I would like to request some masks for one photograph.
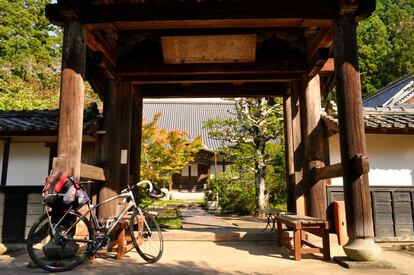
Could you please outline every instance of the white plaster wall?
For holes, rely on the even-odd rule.
[[[369,178],[370,185],[388,185],[409,186],[414,185],[414,135],[399,135],[377,134],[366,134],[366,141],[370,167]],[[331,164],[340,163],[340,156],[339,135],[337,134],[329,138],[329,142],[330,158]],[[336,178],[331,180],[332,185],[342,185],[342,178]]]
[[[45,177],[48,175],[49,162],[50,148],[45,146],[45,143],[11,143],[10,146],[6,185],[11,186],[36,186],[43,185]]]

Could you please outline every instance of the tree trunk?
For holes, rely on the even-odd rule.
[[[266,164],[259,160],[263,160],[265,152],[265,147],[264,145],[259,149],[258,149],[256,153],[255,174],[256,196],[256,212],[258,213],[268,208],[268,195],[267,188],[265,182],[265,174]]]

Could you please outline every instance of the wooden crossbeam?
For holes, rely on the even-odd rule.
[[[332,178],[341,177],[342,175],[342,166],[341,162],[336,164],[330,165],[323,167],[318,167],[320,168],[314,167],[311,172],[314,182],[324,179],[328,179]]]
[[[318,168],[317,167],[313,168],[311,172],[314,180],[314,182],[324,179],[328,179],[337,177],[341,177],[343,175],[342,164],[340,163]],[[368,157],[366,156],[360,155],[356,155],[352,160],[352,164],[355,168],[357,174],[360,175],[364,174],[369,172],[369,164]]]
[[[85,24],[97,26],[110,22],[114,22],[123,28],[135,28],[144,22],[151,23],[154,27],[159,23],[174,21],[184,23],[193,22],[187,26],[191,28],[194,23],[210,20],[209,27],[218,26],[224,22],[211,22],[213,20],[229,19],[236,20],[240,23],[244,19],[250,20],[255,19],[253,25],[260,26],[268,26],[269,24],[283,26],[292,26],[292,24],[298,27],[303,23],[303,19],[309,19],[321,24],[322,20],[326,26],[336,17],[336,5],[334,2],[327,4],[327,2],[322,0],[315,1],[299,0],[262,1],[253,3],[250,1],[239,1],[236,6],[233,1],[218,1],[187,2],[176,1],[166,2],[124,3],[94,4],[85,3],[82,7],[82,20]],[[58,22],[62,22],[66,19],[66,15],[61,12],[62,7],[57,4],[51,4],[46,6],[46,15],[51,21]]]
[[[87,33],[85,39],[88,46],[88,47],[94,51],[101,52],[109,61],[112,66],[116,66],[117,62],[117,56],[114,49],[112,47],[99,31],[91,31]]]
[[[267,96],[281,96],[287,91],[288,85],[284,83],[275,82],[273,83],[248,83],[237,85],[229,83],[214,83],[194,84],[188,85],[170,84],[140,85],[138,89],[143,97],[244,97]]]
[[[317,54],[318,50],[321,48],[330,48],[333,42],[333,38],[332,29],[327,27],[324,27],[319,31],[315,37],[308,46],[307,52],[308,60],[308,61],[312,60],[314,55]]]
[[[309,63],[309,70],[308,75],[309,77],[313,77],[320,73],[328,59],[329,59],[329,49],[327,48],[319,48],[315,54],[313,56]]]
[[[292,76],[293,75],[300,76],[307,72],[307,65],[305,60],[297,59],[287,60],[274,60],[267,62],[243,63],[231,63],[221,64],[217,63],[209,64],[178,64],[146,63],[119,62],[118,69],[118,73],[122,78],[127,77],[141,79],[139,78],[153,77],[162,79],[163,75],[170,79],[179,78],[184,76],[188,78],[204,76],[224,77],[224,79],[228,79],[233,75],[238,75],[239,78],[244,76],[259,75],[272,75],[271,79],[276,75]]]
[[[94,166],[81,163],[80,168],[80,178],[93,180],[100,181],[105,181],[106,179],[106,173],[104,169],[99,167]],[[59,171],[67,171],[68,167],[68,161],[66,155],[60,155],[62,156],[53,158],[52,170],[53,169]]]
[[[106,181],[106,173],[104,169],[99,167],[94,166],[81,163],[80,172],[80,177],[84,179],[87,179],[101,181]]]

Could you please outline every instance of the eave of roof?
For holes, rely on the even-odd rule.
[[[0,111],[0,135],[5,136],[11,136],[13,135],[17,136],[22,135],[26,136],[31,135],[56,135],[58,130],[59,110],[25,110],[23,111]],[[98,129],[102,122],[102,114],[100,114],[96,104],[91,104],[84,112],[84,119],[83,128],[84,134],[91,134]]]
[[[366,133],[377,133],[400,134],[414,134],[414,108],[407,108],[400,106],[398,107],[381,107],[369,108],[367,107],[363,108],[363,117]],[[338,132],[338,125],[337,110],[328,110],[327,112],[323,112],[322,117],[328,132],[329,136]]]

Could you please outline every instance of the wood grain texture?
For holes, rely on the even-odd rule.
[[[291,98],[290,93],[284,96],[283,100],[284,120],[284,126],[285,148],[286,183],[287,187],[287,210],[291,212],[296,212],[295,193],[295,188],[294,175],[295,171],[294,162],[293,137],[292,125]]]
[[[82,27],[80,21],[69,21],[65,23],[64,32],[62,59],[61,86],[60,94],[59,117],[58,144],[57,152],[58,156],[66,155],[68,165],[65,170],[77,179],[79,179],[80,173],[81,152],[82,144],[83,117],[84,101],[84,80],[86,56],[86,47]]]
[[[362,100],[357,51],[356,34],[356,24],[355,17],[351,15],[345,15],[338,18],[335,25],[334,44],[335,73],[337,93],[338,116],[340,135],[341,159],[342,164],[346,211],[348,235],[352,238],[374,237],[370,192],[367,173],[360,175],[357,170],[352,160],[356,155],[367,156],[364,127],[362,115]]]
[[[104,159],[108,165],[109,177],[100,191],[98,200],[102,201],[118,193],[128,185],[129,181],[129,173],[131,134],[132,91],[131,83],[117,80],[107,82],[104,100],[104,125],[106,132],[104,139],[104,146],[103,151],[105,152]],[[99,216],[103,218],[115,216],[116,210],[116,205],[109,203],[100,207]],[[127,163],[121,164],[121,150],[127,150]]]
[[[299,96],[301,87],[301,81],[291,81],[291,101],[292,123],[292,133],[293,131],[292,140],[294,156],[294,177],[295,187],[296,209],[297,214],[305,215],[305,204],[303,176],[303,146],[301,132],[301,116]]]
[[[319,168],[325,166],[324,159],[324,137],[321,116],[321,103],[320,80],[318,74],[316,76],[310,79],[304,79],[303,88],[300,95],[301,105],[302,138],[304,142],[304,180],[306,188],[305,192],[307,199],[307,203],[308,215],[322,219],[326,219],[326,181],[322,180],[314,181],[314,178],[311,172],[314,167]]]

